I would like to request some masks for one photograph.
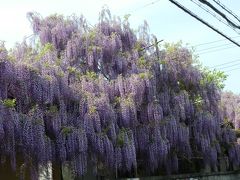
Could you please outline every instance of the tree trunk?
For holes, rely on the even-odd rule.
[[[62,172],[62,168],[61,163],[58,163],[54,162],[53,164],[52,162],[52,174],[53,180],[63,180]]]
[[[17,173],[13,171],[11,167],[10,162],[8,159],[4,164],[1,164],[0,169],[0,179],[3,180],[18,180],[19,178],[17,177]]]

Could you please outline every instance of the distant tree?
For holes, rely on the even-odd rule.
[[[221,102],[223,110],[224,116],[225,123],[226,122],[231,122],[233,126],[235,129],[239,129],[240,127],[240,95],[234,93],[229,91],[228,91],[221,93]]]

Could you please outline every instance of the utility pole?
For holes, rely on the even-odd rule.
[[[146,50],[146,49],[151,47],[154,46],[156,47],[159,43],[163,41],[163,39],[158,41],[156,37],[154,37],[154,44],[152,44],[141,49],[140,51],[142,51]]]
[[[162,70],[162,64],[160,58],[160,53],[158,44],[164,40],[159,41],[158,42],[157,37],[154,36],[154,44],[156,51],[157,61],[160,65],[160,70]]]
[[[156,49],[157,60],[159,61],[160,59],[159,49],[158,44],[164,40],[158,41],[156,36],[155,38],[154,36],[154,45]]]

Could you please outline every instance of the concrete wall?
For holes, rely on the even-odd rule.
[[[209,173],[203,173],[185,174],[178,175],[164,176],[158,176],[150,177],[134,178],[130,178],[118,179],[121,180],[240,180],[240,171],[229,171],[231,172],[227,172]]]

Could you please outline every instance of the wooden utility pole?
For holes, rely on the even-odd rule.
[[[154,36],[154,45],[156,49],[157,60],[159,61],[160,59],[159,49],[158,44],[164,40],[162,40],[158,41],[156,36],[155,38]]]

